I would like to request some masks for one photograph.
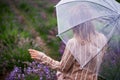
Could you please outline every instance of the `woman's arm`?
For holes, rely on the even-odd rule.
[[[39,61],[44,64],[50,67],[50,68],[58,70],[62,72],[67,72],[73,63],[74,62],[74,58],[68,49],[65,49],[64,53],[60,62],[53,59],[43,53],[36,50],[30,49],[29,48],[29,52],[31,56],[31,58],[32,58]]]

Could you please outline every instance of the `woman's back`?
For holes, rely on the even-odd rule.
[[[93,57],[98,54],[96,54],[98,50],[98,49],[102,48],[104,44],[105,46],[106,42],[106,38],[103,34],[99,33],[98,32],[96,36],[93,36],[93,40],[92,38],[91,42],[83,44],[79,43],[77,39],[76,41],[76,38],[72,38],[71,41],[70,39],[66,46],[67,50],[70,50],[70,53],[64,53],[63,58],[62,56],[62,60],[68,60],[66,59],[64,58],[69,58],[68,56],[72,55],[71,56],[71,58],[74,58],[74,61],[72,65],[67,65],[70,66],[71,66],[69,70],[68,71],[68,72],[62,74],[61,76],[62,76],[66,79],[59,79],[62,80],[97,80],[97,76],[96,73],[98,69],[98,67],[99,67],[103,56],[101,56],[105,53],[102,51],[101,51],[99,56],[98,56],[94,58]],[[71,63],[71,59],[70,61],[66,61],[68,62],[65,64]],[[98,59],[97,57],[99,57],[99,61],[96,59]],[[91,60],[90,62],[86,62],[90,60]],[[98,63],[99,62],[99,65]]]

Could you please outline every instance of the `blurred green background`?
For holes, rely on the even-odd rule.
[[[55,4],[59,1],[57,0],[16,0],[0,0],[0,76],[1,76],[0,78],[4,76],[12,70],[14,66],[17,66],[24,67],[24,63],[26,62],[30,62],[32,61],[29,54],[28,53],[28,49],[31,48],[36,49],[42,51],[56,60],[60,60],[60,56],[59,51],[58,53],[60,39],[57,36],[56,38],[57,32],[57,25],[55,9]]]

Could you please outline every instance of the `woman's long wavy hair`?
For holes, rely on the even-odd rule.
[[[76,26],[73,28],[73,32],[77,38],[78,38],[82,41],[86,42],[90,42],[94,35],[96,35],[96,34],[93,24],[90,22],[86,22],[81,24],[80,24]]]
[[[83,42],[90,42],[93,36],[96,34],[94,25],[93,25],[92,21],[87,21],[82,23],[81,23],[73,27],[73,32],[77,38],[81,40]],[[71,11],[73,15],[71,17],[70,23],[71,25],[75,23],[77,21],[81,20],[83,17],[91,18],[92,17],[90,9],[90,6],[83,4],[79,5],[75,5],[77,6],[73,7]],[[79,19],[80,17],[81,19]]]

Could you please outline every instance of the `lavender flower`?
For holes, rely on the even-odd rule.
[[[23,73],[21,68],[19,67],[14,67],[13,71],[11,71],[11,72],[7,78],[5,79],[8,80],[25,80],[25,78],[32,75],[36,75],[39,76],[39,79],[42,80],[45,78],[47,80],[56,80],[57,79],[56,76],[56,71],[51,70],[49,67],[42,64],[40,64],[34,61],[34,62],[28,64],[28,67],[25,67],[23,71],[25,72]]]

